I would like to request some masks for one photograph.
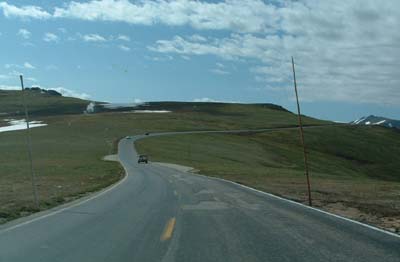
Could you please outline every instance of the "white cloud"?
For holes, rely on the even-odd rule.
[[[291,36],[273,36],[257,37],[249,34],[243,35],[234,34],[227,38],[219,39],[212,39],[205,43],[193,42],[177,36],[170,40],[158,40],[155,46],[150,47],[151,50],[162,53],[175,53],[183,55],[215,55],[227,60],[244,59],[258,61],[260,66],[251,68],[251,72],[255,74],[255,79],[264,82],[267,90],[279,91],[291,87],[292,75],[289,55],[294,54],[296,59],[299,88],[302,99],[309,101],[339,101],[390,104],[395,105],[400,103],[400,92],[397,91],[400,84],[400,76],[397,69],[397,62],[400,58],[400,49],[391,45],[362,48],[361,42],[359,48],[344,48],[341,43],[326,41],[322,45],[317,43],[320,39],[312,39],[300,37],[295,38]],[[226,71],[217,68],[212,72],[222,74]]]
[[[19,76],[23,74],[15,71],[13,71],[7,74],[2,74],[0,75],[0,79],[6,80],[13,79],[17,81],[18,80],[19,82]],[[33,77],[24,77],[24,81],[25,80],[32,82],[37,82],[37,79]]]
[[[7,69],[11,69],[13,68],[20,69],[35,69],[35,68],[32,64],[28,62],[24,62],[22,65],[14,64],[6,64],[3,66]],[[19,74],[21,73],[17,72],[16,72],[15,70],[9,73],[10,74],[14,74],[12,75]]]
[[[38,80],[36,78],[32,77],[27,77],[25,78],[24,79],[31,82],[37,82]]]
[[[215,74],[222,75],[229,75],[230,73],[231,72],[227,71],[225,65],[224,65],[221,63],[216,63],[215,68],[211,69],[210,71]]]
[[[59,41],[59,37],[56,35],[52,33],[47,32],[47,34],[46,32],[43,38],[44,41],[49,42],[57,42]]]
[[[163,56],[145,56],[146,59],[158,62],[169,61],[173,60],[174,58],[174,57],[169,55],[165,55]]]
[[[25,39],[29,39],[31,36],[31,32],[29,30],[21,28],[17,33],[17,35]]]
[[[264,60],[263,54],[269,52],[268,47],[276,46],[280,42],[280,38],[277,36],[269,36],[264,38],[260,38],[249,34],[244,35],[238,34],[232,34],[231,37],[220,39],[211,39],[207,42],[201,43],[188,40],[179,36],[175,36],[172,40],[158,40],[154,46],[150,46],[149,49],[155,51],[163,53],[176,53],[184,55],[199,55],[212,54],[227,59],[252,58]]]
[[[86,42],[97,42],[101,43],[102,42],[117,41],[121,41],[130,42],[131,40],[129,36],[120,34],[121,35],[115,36],[104,36],[96,33],[86,34],[83,35],[79,33],[78,32],[77,36]],[[129,51],[131,49],[130,48],[124,45],[119,45],[120,49],[125,51]],[[76,38],[72,39],[70,40],[76,40],[74,39]]]
[[[361,5],[357,0],[334,3],[327,1],[305,1],[287,2],[275,11],[279,21],[277,29],[281,33],[269,34],[231,33],[229,37],[219,38],[207,38],[206,42],[195,41],[191,36],[186,37],[176,36],[168,40],[160,40],[148,48],[159,53],[170,54],[174,53],[182,55],[214,55],[227,60],[243,60],[251,64],[250,70],[256,80],[264,83],[266,91],[281,91],[292,87],[292,76],[290,60],[291,55],[295,57],[301,100],[314,101],[341,101],[399,105],[400,101],[398,63],[400,59],[399,35],[398,30],[400,26],[400,1],[386,1],[378,3],[374,1],[364,0]]]
[[[87,35],[83,35],[82,38],[85,42],[104,42],[108,41],[102,36],[98,34],[85,34]]]
[[[29,69],[35,69],[35,67],[31,64],[27,62],[26,61],[23,65],[24,68]]]
[[[190,57],[185,55],[181,55],[181,58],[188,61],[192,59]]]
[[[52,15],[46,11],[41,8],[42,7],[28,5],[26,6],[19,7],[12,5],[11,5],[6,2],[0,2],[0,9],[2,9],[5,17],[18,17],[22,18],[47,19],[51,17]]]
[[[218,68],[213,68],[215,69],[211,69],[210,71],[215,74],[222,75],[229,75],[230,73],[231,72]]]
[[[19,76],[22,75],[23,75],[22,72],[15,70],[13,70],[9,72],[5,75],[10,79],[12,78],[19,79]],[[20,66],[16,67],[16,65],[12,65],[12,67],[17,68],[21,68]]]
[[[118,35],[116,38],[116,40],[119,40],[129,42],[131,40],[129,36],[125,35]]]
[[[126,51],[127,52],[131,50],[130,48],[124,45],[119,45],[118,48],[123,51]]]
[[[127,0],[103,0],[97,1],[92,0],[87,2],[70,2],[63,7],[56,7],[53,17],[71,18],[92,21],[107,21],[124,22],[132,24],[150,25],[155,24],[163,24],[175,26],[189,25],[197,29],[226,29],[243,32],[251,32],[264,31],[277,23],[278,19],[274,16],[275,6],[271,4],[266,4],[260,0],[228,0],[215,3],[202,1],[195,1],[187,0],[175,1],[157,0],[139,1],[134,3]]]
[[[19,86],[1,85],[0,86],[0,90],[21,90],[21,87]]]
[[[220,30],[231,30],[239,32],[254,32],[274,30],[279,20],[275,15],[277,7],[272,4],[267,4],[260,0],[227,0],[214,3],[212,2],[184,0],[177,1],[159,0],[145,0],[134,2],[126,0],[93,0],[85,2],[70,1],[61,7],[56,7],[53,13],[50,13],[37,6],[23,6],[19,7],[2,2],[0,5],[6,17],[15,16],[25,18],[37,18],[41,19],[54,18],[68,18],[92,21],[110,21],[144,25],[163,24],[173,26],[181,26],[188,25],[197,29]]]
[[[193,102],[199,102],[216,103],[239,103],[241,102],[234,101],[218,100],[206,97],[202,97],[204,98],[197,98],[193,99]]]
[[[47,88],[50,90],[54,90],[62,94],[63,96],[68,97],[73,97],[87,100],[91,98],[91,96],[86,93],[83,93],[79,92],[69,89],[62,87],[58,87],[54,88]]]
[[[400,33],[400,1],[396,0],[377,1],[373,0],[324,1],[312,0],[275,0],[271,1],[251,0],[194,1],[144,0],[137,1],[121,0],[89,0],[84,2],[70,1],[63,5],[55,8],[51,14],[39,7],[31,6],[14,6],[5,2],[0,2],[0,7],[6,17],[49,18],[66,18],[93,21],[109,21],[145,25],[189,26],[197,30],[203,30],[201,34],[209,33],[209,30],[221,30],[223,37],[204,36],[191,33],[188,37],[176,36],[171,39],[160,39],[148,49],[167,55],[175,53],[183,57],[198,55],[214,55],[227,60],[237,60],[250,62],[249,68],[255,79],[264,83],[265,89],[277,91],[291,87],[291,77],[290,56],[295,56],[301,99],[376,103],[398,105],[400,101],[398,63],[400,59]]]
[[[197,98],[193,99],[193,102],[219,102],[219,101],[206,97],[202,97],[204,98]]]
[[[191,36],[190,35],[189,39],[194,42],[206,42],[207,40],[207,38],[203,36],[196,34],[195,34]]]

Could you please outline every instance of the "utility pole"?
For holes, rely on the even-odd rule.
[[[303,150],[304,157],[305,173],[307,181],[308,193],[308,198],[309,206],[312,206],[311,188],[310,183],[307,154],[305,144],[304,133],[302,123],[301,113],[300,108],[298,97],[297,84],[296,79],[295,68],[294,59],[292,56],[292,63],[293,75],[295,92],[297,104],[298,118],[299,124],[300,134]]]
[[[32,155],[32,149],[30,132],[29,119],[28,109],[27,107],[25,95],[25,90],[24,86],[23,77],[21,74],[20,77],[22,92],[23,104],[24,106],[27,129],[26,130],[27,140],[28,152],[30,164],[31,181],[34,200],[35,206],[38,210],[40,208],[39,203],[37,190],[36,185],[36,181],[33,164]]]

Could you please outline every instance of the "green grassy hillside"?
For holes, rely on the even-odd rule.
[[[278,106],[269,104],[237,104],[170,102],[153,102],[140,105],[135,110],[168,110],[173,112],[160,114],[150,113],[134,113],[130,107],[96,114],[82,114],[89,101],[30,92],[28,102],[32,120],[41,120],[49,126],[32,129],[34,164],[38,179],[41,210],[59,204],[91,191],[104,187],[118,180],[122,171],[118,164],[102,161],[102,156],[116,152],[116,143],[120,137],[148,132],[199,130],[251,129],[297,126],[296,115]],[[332,122],[304,117],[304,124],[322,126],[306,129],[306,139],[310,156],[311,177],[316,205],[335,212],[346,212],[351,208],[358,210],[363,216],[354,218],[381,225],[382,219],[386,219],[391,227],[399,218],[399,162],[400,135],[397,131],[376,127],[362,127],[332,126]],[[305,182],[303,173],[302,154],[297,130],[286,130],[277,132],[228,135],[187,135],[180,137],[163,137],[144,140],[138,143],[140,151],[150,154],[150,159],[193,166],[208,175],[221,177],[256,187],[260,189],[300,201],[305,199]],[[0,133],[0,223],[29,213],[33,210],[25,136],[23,131]],[[20,93],[13,91],[1,91],[0,96],[0,113],[21,114],[22,108]],[[11,116],[0,114],[0,123],[4,124],[3,119]],[[23,118],[14,114],[13,118]],[[371,222],[371,213],[375,220]],[[337,205],[344,210],[337,210]]]
[[[63,97],[40,93],[40,91],[25,91],[26,99],[30,114],[33,116],[59,115],[66,114],[81,114],[86,108],[89,103],[89,101],[68,97]],[[0,116],[23,116],[24,113],[22,95],[22,91],[12,91],[0,90]]]
[[[307,144],[313,197],[316,206],[366,222],[393,230],[400,230],[400,199],[398,193],[400,189],[400,131],[376,126],[325,126],[305,129],[305,139]],[[303,154],[298,130],[281,130],[272,132],[236,134],[203,134],[149,138],[137,142],[138,152],[150,155],[150,160],[179,164],[193,167],[204,174],[234,181],[301,202],[307,203],[306,184],[304,172]]]
[[[116,152],[116,143],[120,137],[148,132],[167,131],[261,128],[296,125],[297,119],[295,115],[277,106],[271,105],[256,105],[170,102],[154,102],[139,106],[138,110],[169,110],[173,113],[158,114],[148,113],[112,112],[93,114],[82,114],[89,101],[70,98],[50,96],[38,93],[29,93],[28,103],[32,120],[41,120],[49,126],[32,129],[32,138],[34,163],[39,185],[39,193],[42,209],[53,206],[85,193],[108,185],[119,179],[121,170],[118,164],[102,161],[102,156]],[[28,213],[32,211],[32,197],[29,174],[29,170],[24,131],[0,132],[0,221],[6,221]],[[1,92],[0,101],[0,112],[13,112],[22,111],[20,92],[13,91]],[[319,125],[331,123],[310,118],[304,118],[307,124]],[[0,116],[0,123],[5,124],[1,117],[7,118],[11,116]],[[12,118],[23,118],[22,114]]]
[[[228,174],[248,175],[250,166],[252,175],[277,175],[282,174],[295,175],[303,175],[304,171],[303,155],[298,130],[292,129],[259,133],[227,134],[197,134],[177,136],[165,136],[146,139],[137,142],[140,152],[150,154],[156,160],[191,165],[209,174],[221,175]],[[325,127],[305,129],[305,136],[309,158],[310,169],[314,177],[329,177],[355,179],[373,179],[388,181],[400,182],[400,156],[398,152],[400,145],[400,132],[390,129],[375,127],[337,126],[323,126]]]

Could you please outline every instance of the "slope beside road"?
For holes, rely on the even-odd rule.
[[[251,190],[235,184],[179,171],[154,164],[137,164],[137,154],[132,145],[134,141],[148,136],[137,136],[130,139],[122,139],[119,144],[119,158],[126,171],[126,177],[118,184],[89,198],[36,216],[18,220],[0,227],[0,261],[259,261],[400,261],[400,238],[396,236],[329,215],[291,202]]]

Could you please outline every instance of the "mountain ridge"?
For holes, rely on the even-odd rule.
[[[382,117],[381,116],[369,115],[370,116],[365,116],[351,122],[350,123],[350,124],[355,125],[376,125],[391,128],[395,128],[400,129],[400,120],[398,120]]]

